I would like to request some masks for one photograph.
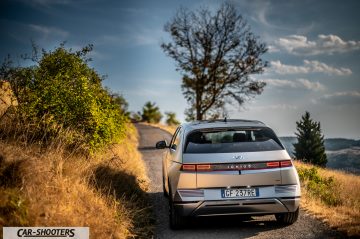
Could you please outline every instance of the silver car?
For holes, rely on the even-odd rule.
[[[155,148],[162,149],[167,148],[163,163],[163,185],[164,195],[169,197],[170,227],[174,229],[182,227],[187,217],[192,217],[226,215],[263,215],[274,214],[278,222],[287,225],[294,223],[298,219],[300,198],[301,193],[298,175],[289,155],[273,131],[263,123],[259,121],[241,120],[225,120],[219,121],[202,121],[183,124],[177,128],[169,144],[165,141],[158,141]]]

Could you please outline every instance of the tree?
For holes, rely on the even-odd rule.
[[[297,130],[296,137],[297,135],[298,142],[294,144],[295,150],[294,154],[296,158],[305,162],[314,164],[325,168],[327,161],[327,157],[325,153],[324,141],[324,137],[321,132],[320,122],[313,121],[310,117],[310,113],[306,111],[299,122],[296,122],[297,126]]]
[[[250,30],[250,28],[244,19],[236,10],[234,6],[229,3],[224,3],[220,7],[213,15],[209,9],[200,9],[196,11],[191,11],[183,8],[179,9],[174,18],[164,26],[164,30],[170,34],[172,41],[168,43],[162,43],[161,47],[166,54],[175,60],[177,66],[177,70],[182,73],[182,90],[184,95],[190,106],[186,111],[187,119],[193,119],[200,120],[208,118],[216,118],[224,108],[226,103],[237,103],[241,105],[251,97],[262,93],[265,83],[249,78],[253,74],[261,74],[268,63],[260,58],[267,51],[266,44],[259,42],[258,38]]]
[[[177,125],[181,124],[180,123],[176,118],[176,113],[172,112],[165,112],[167,118],[166,119],[166,124],[170,126]]]
[[[159,123],[162,117],[162,115],[160,111],[159,112],[159,108],[155,103],[151,103],[149,100],[148,102],[146,102],[142,110],[143,111],[141,116],[143,121],[150,123]]]

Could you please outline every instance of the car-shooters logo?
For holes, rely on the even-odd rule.
[[[29,239],[50,238],[55,239],[59,238],[64,239],[68,238],[75,239],[89,239],[89,227],[3,227],[3,238],[6,239],[25,239],[23,238]]]

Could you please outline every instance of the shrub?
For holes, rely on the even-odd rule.
[[[88,66],[88,58],[85,57],[92,49],[91,44],[79,51],[66,50],[63,43],[53,51],[42,51],[41,55],[33,58],[36,64],[30,67],[2,67],[3,72],[1,73],[10,83],[19,103],[17,112],[23,122],[32,123],[37,126],[32,129],[36,137],[44,140],[44,138],[50,139],[58,135],[63,128],[69,128],[81,136],[70,140],[70,144],[82,139],[91,153],[109,143],[119,141],[124,135],[125,126],[124,124],[127,120],[122,111],[118,102],[118,98],[114,99],[101,83],[103,79],[98,75],[96,71]]]
[[[312,167],[308,169],[302,167],[298,167],[297,169],[299,177],[305,188],[312,196],[318,198],[328,206],[336,206],[341,205],[341,201],[338,195],[337,188],[338,190],[338,185],[333,177],[322,177],[320,176],[316,167]]]

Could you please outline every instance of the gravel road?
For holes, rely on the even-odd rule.
[[[154,146],[157,141],[165,139],[170,143],[171,135],[160,129],[140,124],[135,124],[140,136],[140,143],[139,148],[147,167],[149,177],[151,181],[150,195],[153,205],[156,218],[156,228],[154,238],[193,238],[199,239],[203,238],[207,239],[234,238],[284,238],[288,239],[295,238],[344,238],[344,236],[338,232],[330,229],[327,225],[307,214],[301,210],[299,218],[297,222],[290,226],[284,227],[277,225],[274,216],[253,217],[252,220],[245,221],[238,217],[217,217],[193,219],[185,229],[174,231],[169,228],[168,215],[168,200],[163,196],[162,189],[162,178],[161,161],[164,150],[156,150]]]

